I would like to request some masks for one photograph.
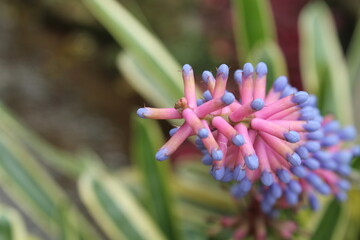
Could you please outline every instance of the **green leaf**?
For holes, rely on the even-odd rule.
[[[173,57],[168,52],[158,39],[142,26],[121,4],[114,0],[83,0],[84,3],[98,20],[127,52],[129,52],[143,70],[145,74],[156,80],[151,83],[161,92],[161,93],[166,98],[171,99],[171,106],[182,96],[182,83],[179,71],[181,69],[179,65]],[[154,94],[154,98],[159,96]],[[169,102],[164,103],[168,106]]]
[[[139,240],[144,239],[157,239],[159,240],[166,239],[143,208],[139,204],[135,198],[127,188],[117,179],[102,171],[98,167],[97,169],[93,168],[83,174],[78,183],[79,190],[81,199],[94,219],[103,230],[109,239],[119,240],[117,239],[135,239]]]
[[[274,42],[269,40],[254,47],[252,51],[249,54],[246,61],[248,62],[257,63],[262,61],[266,63],[268,68],[267,83],[267,89],[270,89],[273,83],[278,77],[283,75],[287,76],[287,68],[285,58],[279,46]]]
[[[151,215],[168,239],[179,239],[178,229],[173,212],[174,207],[173,202],[170,194],[169,187],[170,180],[169,175],[171,174],[168,162],[160,162],[155,159],[155,155],[158,149],[160,148],[164,141],[161,130],[156,122],[149,119],[145,120],[133,115],[132,120],[132,158],[138,169],[142,178],[142,182],[145,192],[145,201]]]
[[[352,105],[352,101],[349,78],[346,65],[339,41],[336,34],[335,27],[331,14],[328,8],[324,3],[319,2],[315,2],[307,5],[302,12],[300,18],[300,60],[303,83],[306,90],[318,96],[318,102],[323,114],[331,113],[335,114],[336,118],[343,124],[352,124],[353,120]]]
[[[1,206],[0,211],[0,239],[9,240],[22,240],[27,239],[28,235],[27,231],[26,230],[24,222],[23,222],[21,217],[17,212],[17,211],[11,208],[6,208],[3,206]]]
[[[4,189],[19,207],[21,207],[34,222],[47,233],[52,236],[58,236],[63,235],[61,229],[63,222],[64,210],[64,206],[72,206],[66,195],[41,166],[37,162],[30,153],[15,141],[8,134],[0,133],[0,183]],[[71,237],[73,239],[98,239],[96,234],[86,220],[77,209],[71,208],[72,213],[76,218],[77,225],[71,225],[73,234]]]
[[[360,16],[357,22],[356,27],[347,51],[347,59],[350,78],[352,88],[353,87],[358,83],[360,82],[360,43],[359,45],[360,39]]]
[[[276,38],[274,22],[271,7],[269,1],[265,0],[232,0],[233,19],[234,25],[234,33],[237,47],[238,59],[244,61],[250,52],[259,44],[264,43],[269,40],[276,42]]]

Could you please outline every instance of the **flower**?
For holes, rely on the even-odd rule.
[[[284,208],[296,206],[301,198],[306,197],[312,209],[316,210],[319,205],[315,192],[326,195],[332,193],[340,200],[346,200],[346,192],[351,184],[345,179],[351,171],[349,164],[353,156],[359,153],[359,147],[343,149],[344,142],[356,139],[356,129],[350,126],[341,128],[339,123],[330,117],[322,117],[316,106],[316,97],[303,91],[299,91],[289,85],[286,77],[282,76],[276,79],[270,91],[266,94],[267,65],[261,61],[254,70],[253,64],[246,63],[242,70],[235,70],[234,79],[238,87],[239,99],[226,89],[229,72],[228,66],[224,64],[219,66],[215,78],[210,71],[203,71],[202,77],[208,88],[203,94],[202,98],[196,99],[195,83],[193,70],[189,64],[183,65],[182,74],[184,85],[184,97],[178,100],[174,108],[141,108],[136,112],[141,118],[164,119],[184,119],[184,123],[170,131],[171,138],[162,146],[156,154],[156,159],[162,161],[168,158],[188,137],[196,135],[195,144],[203,154],[202,162],[206,165],[211,165],[210,173],[216,180],[224,182],[236,181],[229,190],[236,199],[244,197],[253,188],[263,211],[270,214],[275,207]]]

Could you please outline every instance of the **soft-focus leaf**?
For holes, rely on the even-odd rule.
[[[28,152],[28,151],[11,139],[11,136],[2,133],[0,136],[0,172],[1,184],[3,188],[17,204],[20,207],[47,233],[53,236],[58,236],[62,235],[62,226],[63,222],[62,218],[64,215],[64,206],[71,206],[70,202],[63,191],[51,178],[47,173]],[[81,214],[77,210],[72,207],[71,210],[76,218],[77,225],[71,225],[73,234],[71,239],[97,239],[97,235],[92,229],[89,224]]]
[[[233,19],[234,25],[234,33],[236,42],[238,57],[239,60],[245,60],[249,53],[251,51],[259,44],[264,43],[269,40],[272,40],[276,42],[276,37],[273,17],[271,7],[269,1],[265,0],[232,0]]]
[[[9,240],[23,240],[27,239],[28,234],[25,227],[24,222],[23,223],[21,216],[14,209],[8,208],[1,206],[0,211],[0,239]]]
[[[169,186],[170,180],[169,178],[170,170],[168,162],[160,162],[155,159],[156,151],[162,146],[164,139],[160,136],[162,136],[161,130],[155,121],[142,119],[136,116],[132,118],[132,158],[138,169],[142,178],[142,182],[145,192],[145,201],[150,213],[155,220],[159,227],[169,239],[179,239],[178,228],[174,217],[173,210],[174,208],[172,199],[170,195]]]
[[[81,199],[94,219],[110,239],[118,240],[119,239],[139,239],[137,240],[146,239],[166,239],[143,208],[140,206],[135,198],[131,193],[121,182],[97,168],[98,169],[91,169],[84,173],[80,179],[78,185]]]
[[[114,0],[82,0],[93,14],[127,52],[130,52],[145,74],[151,76],[152,80],[153,80],[151,84],[157,88],[166,99],[171,99],[170,103],[168,102],[163,102],[161,106],[168,106],[174,104],[174,102],[182,96],[182,83],[180,75],[175,74],[181,69],[179,65],[155,36],[153,35],[140,24],[121,4]],[[154,99],[160,95],[153,95]]]
[[[266,63],[268,68],[267,85],[267,90],[271,87],[273,82],[280,76],[287,75],[287,68],[285,58],[279,46],[275,42],[271,41],[266,41],[266,42],[259,44],[255,47],[253,49],[249,54],[246,61],[256,64],[261,61]]]
[[[20,144],[27,147],[32,151],[45,162],[56,170],[62,174],[71,178],[76,177],[80,172],[83,167],[83,163],[80,158],[65,152],[59,150],[55,148],[40,138],[34,133],[19,122],[7,108],[0,102],[0,133],[10,135]]]
[[[336,118],[344,124],[352,124],[353,120],[352,105],[349,77],[346,65],[339,41],[336,34],[335,27],[331,14],[328,8],[324,3],[318,2],[314,2],[305,7],[300,16],[300,42],[301,70],[304,88],[309,92],[317,95],[320,108],[324,114],[329,113],[335,114]]]
[[[360,82],[360,16],[357,22],[356,27],[347,51],[348,68],[349,70],[351,84],[352,88],[356,83]]]

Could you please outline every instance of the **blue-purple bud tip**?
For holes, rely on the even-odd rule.
[[[320,204],[316,196],[312,194],[310,195],[309,195],[308,199],[310,207],[313,211],[317,211],[320,207]]]
[[[287,184],[289,190],[297,194],[300,194],[302,190],[302,188],[298,181],[292,180]]]
[[[352,152],[351,152],[348,150],[343,150],[339,151],[334,154],[333,153],[333,158],[336,162],[346,164],[350,163],[350,160],[351,162],[353,156]]]
[[[217,76],[221,76],[223,79],[227,79],[228,78],[229,68],[226,64],[221,64],[217,70]]]
[[[212,98],[212,96],[209,90],[206,90],[203,94],[203,96],[206,101],[210,101]]]
[[[279,77],[275,80],[275,81],[273,85],[273,89],[277,92],[279,92],[283,91],[288,84],[288,80],[285,76],[281,76]]]
[[[258,63],[256,67],[256,71],[257,77],[262,77],[268,73],[267,65],[263,62],[259,62],[261,63]]]
[[[244,77],[248,77],[252,75],[253,75],[254,69],[252,64],[250,63],[245,63],[243,67],[243,71]]]
[[[235,135],[232,139],[233,144],[237,146],[242,146],[245,142],[244,137],[240,134],[236,134],[238,135]]]
[[[192,68],[189,64],[185,64],[182,69],[183,71],[183,73],[185,76],[189,75],[191,70],[192,70]]]
[[[319,168],[320,167],[320,163],[316,160],[312,158],[309,158],[305,160],[304,159],[303,163],[305,166],[311,170],[314,170]]]
[[[291,172],[296,176],[300,178],[304,178],[307,174],[307,173],[306,169],[302,166],[296,166],[291,168]]]
[[[338,186],[342,189],[348,191],[346,190],[350,190],[351,186],[350,182],[344,179],[342,179],[338,181]]]
[[[227,105],[231,104],[235,99],[235,97],[232,93],[228,92],[224,92],[226,93],[221,97],[221,101]]]
[[[296,153],[300,156],[301,160],[302,158],[303,160],[308,158],[309,152],[305,146],[301,146],[296,149]]]
[[[286,170],[282,169],[277,170],[277,175],[281,182],[286,183],[288,183],[291,179],[290,173]]]
[[[251,170],[254,170],[258,168],[259,166],[259,162],[258,158],[255,154],[251,154],[251,155],[245,157],[244,160],[245,158],[245,163],[247,167]]]
[[[238,165],[237,165],[234,170],[233,172],[234,180],[239,181],[241,181],[246,175],[246,171],[242,169],[242,166]]]
[[[301,104],[305,102],[305,100],[306,102],[309,96],[307,92],[303,91],[298,91],[300,92],[296,92],[292,98],[292,100],[294,103]]]
[[[258,98],[259,99],[254,99],[251,103],[251,108],[257,111],[261,110],[264,106],[265,104],[263,100]]]
[[[213,159],[213,160],[218,161],[219,161],[223,158],[223,154],[221,150],[217,150],[213,149],[211,154]]]
[[[318,129],[320,130],[317,130],[313,132],[311,132],[306,135],[309,140],[320,140],[324,137],[324,133],[323,133],[322,129]]]
[[[347,126],[340,130],[340,131],[339,135],[342,140],[349,141],[356,139],[357,132],[355,127],[353,126]]]
[[[263,171],[262,175],[261,176],[261,182],[264,183],[262,184],[266,186],[270,186],[272,185],[274,181],[273,177],[271,173],[266,171]]]
[[[224,177],[225,171],[224,167],[223,166],[218,168],[213,169],[213,177],[217,180],[219,181],[220,180]]]
[[[207,154],[201,159],[203,160],[201,160],[204,165],[212,165],[212,157],[208,154]]]
[[[157,160],[162,161],[166,160],[168,157],[168,152],[166,148],[161,148],[156,154],[155,156]]]
[[[271,185],[269,189],[269,190],[271,194],[274,198],[280,198],[282,195],[282,189],[280,185],[276,183],[275,183]]]
[[[171,136],[172,136],[177,132],[179,128],[177,127],[170,129],[169,134]]]
[[[202,99],[197,99],[196,102],[197,106],[199,106],[203,104],[204,102],[204,100]]]
[[[320,143],[315,141],[309,141],[304,144],[304,145],[308,150],[309,152],[313,153],[319,151],[321,147]]]
[[[291,130],[288,132],[284,133],[284,136],[287,141],[291,143],[295,143],[299,141],[300,141],[300,136],[298,132]]]
[[[299,155],[295,152],[296,153],[290,154],[287,155],[287,159],[290,163],[293,166],[297,166],[301,165],[301,159]]]
[[[321,126],[320,122],[311,120],[309,121],[305,124],[303,126],[306,131],[311,132],[315,131],[321,128]]]
[[[236,83],[241,84],[242,84],[242,77],[243,71],[239,69],[235,71],[234,74],[234,79]]]
[[[300,111],[300,115],[299,120],[312,120],[316,117],[316,113],[313,107],[307,106],[303,108]]]
[[[209,78],[213,78],[213,76],[211,72],[206,70],[206,72],[205,70],[202,74],[202,78],[205,83],[208,83],[209,79]]]
[[[137,115],[141,118],[146,118],[145,115],[146,114],[148,110],[145,108],[139,108],[137,111]]]
[[[290,206],[293,206],[297,204],[298,202],[298,198],[297,194],[294,193],[294,192],[287,190],[285,192],[285,198],[287,202]]]
[[[205,128],[201,128],[198,132],[198,134],[199,138],[204,139],[202,138],[207,138],[209,134],[208,130]]]

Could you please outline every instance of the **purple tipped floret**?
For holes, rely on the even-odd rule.
[[[337,165],[335,161],[331,160],[325,162],[321,162],[321,164],[320,164],[323,169],[325,169],[332,170],[332,171],[336,169],[337,167]]]
[[[316,160],[312,158],[309,158],[305,160],[304,159],[303,163],[305,166],[311,170],[314,170],[319,168],[320,166],[320,165],[319,161]]]
[[[324,136],[324,134],[322,130],[320,128],[319,130],[312,132],[309,133],[305,136],[310,140],[321,140]]]
[[[184,74],[185,75],[189,75],[189,74],[192,69],[192,68],[189,64],[185,64],[182,69]]]
[[[302,146],[298,147],[295,151],[300,157],[302,160],[303,158],[303,160],[308,158],[309,154],[309,153],[308,149],[304,146]]]
[[[213,160],[211,156],[209,154],[205,154],[202,159],[203,160],[201,160],[204,165],[212,165]]]
[[[245,192],[249,192],[252,186],[252,182],[247,178],[245,178],[247,177],[243,178],[239,184],[239,188],[244,192],[247,193]]]
[[[225,170],[224,177],[220,180],[223,182],[228,182],[232,180],[233,178],[233,172],[229,169],[231,168],[225,168]]]
[[[300,178],[304,178],[307,174],[307,173],[306,169],[302,166],[296,166],[291,168],[291,172],[296,176]]]
[[[331,154],[329,152],[325,151],[324,151],[320,150],[322,151],[317,151],[317,152],[313,154],[313,157],[320,161],[320,162],[324,162],[332,160],[331,159]]]
[[[316,113],[313,107],[305,106],[307,107],[302,108],[300,111],[300,115],[299,120],[311,120],[315,119]]]
[[[208,101],[212,100],[212,96],[209,90],[206,90],[203,94],[204,99],[207,101]]]
[[[315,131],[321,128],[321,126],[320,122],[312,120],[309,121],[305,124],[303,126],[306,131],[311,132]]]
[[[220,76],[220,74],[223,79],[229,78],[228,77],[229,71],[229,67],[225,64],[221,64],[217,70],[217,76]]]
[[[278,169],[277,171],[277,175],[281,182],[286,183],[288,183],[291,179],[291,177],[290,173],[286,170],[282,169]]]
[[[237,146],[242,146],[245,142],[244,137],[240,134],[236,134],[238,135],[235,135],[232,139],[233,144]]]
[[[275,183],[271,185],[269,189],[270,193],[273,197],[277,199],[281,197],[282,195],[282,190],[281,186],[277,183]]]
[[[219,181],[224,177],[225,171],[224,167],[222,165],[221,167],[217,167],[213,168],[211,173],[214,178],[214,179]]]
[[[330,134],[332,135],[329,135],[325,137],[321,140],[321,145],[324,147],[330,147],[336,145],[338,142],[339,144],[340,139],[339,139],[338,135],[334,134]]]
[[[307,149],[309,152],[313,153],[319,151],[321,147],[320,143],[315,141],[307,141],[304,145]]]
[[[232,93],[228,92],[224,92],[226,93],[221,97],[221,101],[227,105],[231,104],[235,99],[235,97]]]
[[[253,65],[250,63],[245,63],[243,67],[243,73],[245,77],[249,77],[249,76],[253,75],[254,71]]]
[[[290,85],[286,85],[282,92],[280,97],[283,98],[288,96],[294,93],[293,90],[293,89]]]
[[[348,176],[351,172],[351,167],[349,165],[345,164],[339,164],[336,170],[340,175],[344,176]]]
[[[298,195],[291,191],[287,190],[285,190],[285,198],[287,203],[291,206],[293,206],[297,204],[298,202]]]
[[[145,108],[139,108],[137,111],[137,115],[141,118],[145,118],[145,115],[143,115],[147,113],[145,112],[149,111]]]
[[[223,157],[223,152],[221,150],[217,150],[213,149],[211,154],[213,159],[213,160],[218,161],[220,161]]]
[[[320,204],[317,198],[314,194],[310,194],[308,197],[308,199],[310,207],[313,211],[317,211],[320,207]]]
[[[305,102],[305,100],[306,102],[309,96],[307,92],[303,91],[298,91],[300,92],[296,92],[292,98],[292,100],[294,103],[301,104]]]
[[[324,126],[323,129],[326,132],[336,132],[340,130],[341,128],[341,126],[339,122],[335,120],[333,120],[331,121]]]
[[[157,160],[162,161],[166,160],[168,157],[168,152],[166,148],[161,148],[156,154],[155,156]]]
[[[339,133],[339,137],[343,140],[347,141],[351,141],[356,139],[357,133],[356,128],[353,126],[347,126],[342,129],[341,129]]]
[[[341,189],[346,191],[350,190],[351,186],[350,182],[344,179],[340,179],[337,184]]]
[[[285,76],[282,76],[278,77],[275,81],[273,85],[273,89],[277,92],[280,92],[284,90],[287,85],[288,87],[288,80]]]
[[[300,141],[300,136],[298,132],[291,130],[288,132],[284,133],[284,136],[287,141],[291,143],[295,143],[299,141]]]
[[[329,186],[325,183],[321,184],[319,186],[315,186],[315,189],[321,194],[325,195],[329,195],[331,192],[331,190]]]
[[[209,133],[207,129],[205,128],[201,128],[198,132],[198,134],[199,138],[204,139],[202,138],[207,138],[209,135]]]
[[[352,147],[351,151],[354,156],[355,157],[356,157],[360,156],[360,145],[356,145]]]
[[[213,76],[211,72],[206,70],[206,72],[205,70],[202,74],[202,80],[206,83],[208,83],[209,79],[209,78],[213,78]]]
[[[239,165],[237,166],[236,166],[233,172],[233,176],[234,180],[239,181],[241,181],[246,175],[246,171],[242,169],[243,168]]]
[[[266,171],[263,171],[262,175],[261,176],[261,182],[264,183],[262,184],[266,186],[270,186],[272,185],[274,181],[273,177],[271,173]]]
[[[202,99],[197,99],[196,102],[197,106],[198,106],[202,105],[205,101]]]
[[[257,77],[262,77],[268,73],[267,65],[265,63],[261,62],[257,64],[256,68],[255,72],[256,70]]]
[[[289,154],[287,155],[287,159],[290,163],[293,166],[297,166],[301,165],[301,160],[300,156],[296,153],[292,153],[294,154]]]
[[[170,129],[169,134],[171,136],[172,136],[177,132],[179,128],[177,127]]]
[[[263,100],[261,99],[256,99],[252,101],[251,104],[251,108],[257,111],[261,110],[264,106],[265,104]]]
[[[236,83],[241,84],[242,84],[242,77],[243,71],[239,69],[235,71],[234,74],[234,79]]]
[[[258,168],[259,166],[259,161],[257,155],[253,154],[250,155],[245,157],[244,160],[245,158],[245,163],[247,167],[251,170],[254,170]]]
[[[296,194],[300,194],[302,190],[302,188],[298,181],[292,180],[287,184],[288,189],[294,193]]]

